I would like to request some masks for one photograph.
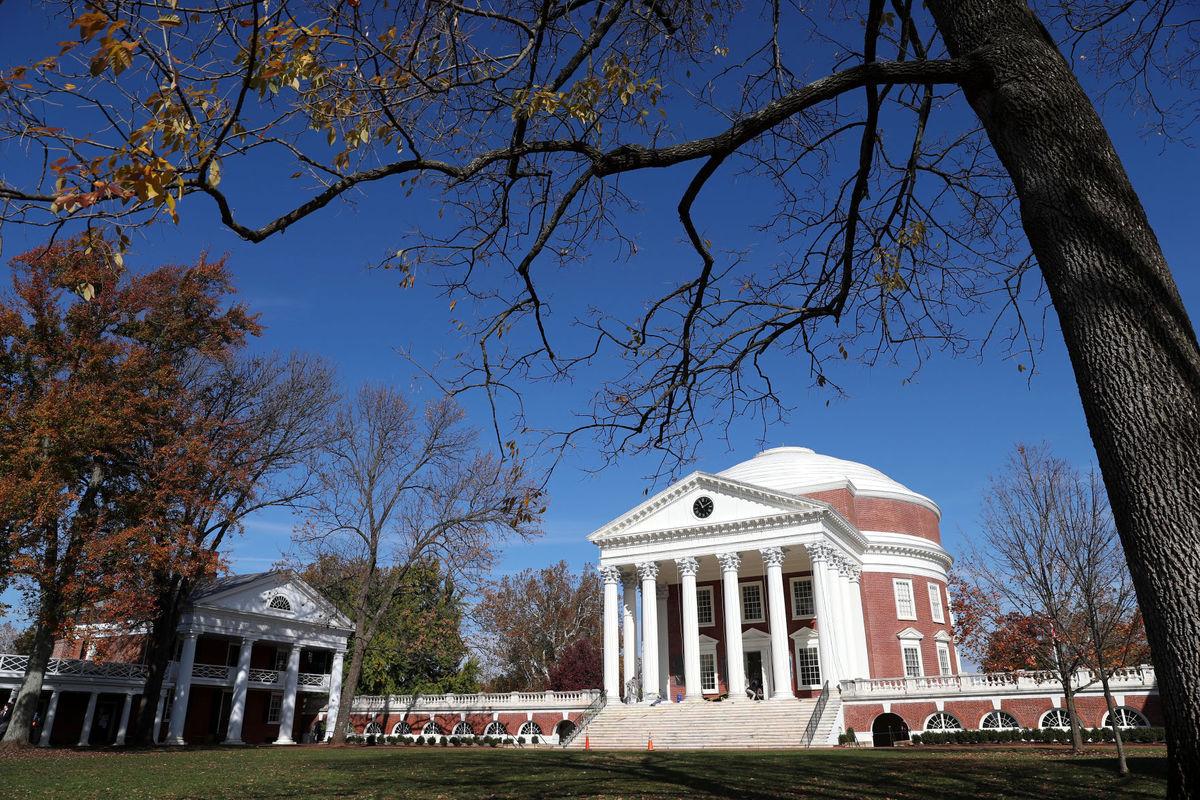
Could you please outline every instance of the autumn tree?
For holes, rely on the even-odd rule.
[[[242,306],[226,302],[231,289],[224,263],[203,260],[190,267],[164,267],[136,277],[128,274],[117,251],[95,234],[36,249],[14,260],[12,292],[0,302],[0,509],[13,571],[33,621],[34,634],[28,665],[4,742],[26,744],[53,643],[82,609],[118,604],[131,593],[134,564],[155,521],[138,515],[136,464],[142,442],[152,438],[180,395],[178,364],[196,357],[214,357],[239,344],[257,326]]]
[[[565,647],[553,664],[549,672],[549,688],[558,691],[570,691],[588,689],[594,689],[603,686],[602,648],[595,637],[579,638]]]
[[[1182,798],[1200,790],[1200,678],[1192,651],[1200,633],[1200,465],[1191,453],[1200,434],[1200,347],[1160,245],[1075,65],[1093,65],[1094,95],[1137,111],[1159,133],[1176,134],[1196,117],[1198,21],[1187,4],[1150,0],[1027,3],[1022,0],[869,0],[816,14],[800,5],[605,1],[483,4],[284,1],[264,6],[222,2],[181,11],[150,4],[95,0],[84,7],[47,1],[78,34],[37,62],[9,67],[0,96],[0,132],[11,149],[34,147],[36,160],[0,184],[4,219],[34,225],[107,220],[120,227],[208,212],[249,242],[277,236],[351,193],[372,193],[391,208],[398,192],[421,192],[438,211],[409,223],[388,264],[445,288],[468,342],[447,387],[483,391],[497,408],[536,380],[585,376],[597,390],[581,421],[552,428],[556,447],[594,435],[610,460],[634,451],[658,454],[669,472],[688,459],[709,425],[782,409],[773,375],[806,369],[816,384],[836,392],[836,362],[902,359],[916,366],[933,354],[1000,339],[1027,366],[1037,351],[1037,320],[1048,301],[1056,312],[1157,661],[1171,756],[1170,794]],[[600,241],[635,254],[628,223],[651,185],[668,186],[694,269],[660,293],[654,281],[634,303],[556,314],[546,267],[590,262]],[[734,176],[752,186],[753,231],[706,230],[704,199],[733,185]],[[245,216],[247,192],[277,203],[264,220]],[[262,185],[265,163],[290,176],[276,192]],[[577,318],[592,329],[590,342],[568,334]],[[616,372],[602,372],[599,356],[616,356]]]
[[[436,566],[453,585],[465,588],[476,585],[492,566],[498,545],[508,538],[533,536],[542,510],[540,490],[529,482],[517,457],[504,461],[476,449],[476,432],[464,424],[464,411],[447,397],[430,402],[422,409],[415,408],[399,393],[387,387],[364,386],[338,413],[316,474],[320,486],[308,507],[310,519],[296,535],[299,548],[314,557],[336,558],[347,570],[346,579],[354,590],[346,602],[355,629],[336,720],[331,720],[334,742],[344,742],[346,720],[371,647],[398,604],[417,603],[426,591],[418,577]]]
[[[464,599],[438,563],[414,564],[365,651],[356,693],[368,695],[466,693],[478,691],[478,665],[470,656],[461,628],[464,610]],[[348,615],[353,612],[358,589],[354,581],[363,572],[362,565],[344,563],[334,555],[326,555],[299,571],[300,576]],[[377,586],[386,585],[388,576],[382,574]],[[367,599],[370,605],[380,604],[380,599],[373,597]]]
[[[577,574],[564,560],[549,567],[523,570],[515,575],[502,576],[484,591],[473,612],[473,621],[477,631],[476,645],[495,689],[529,691],[552,688],[555,664],[567,650],[582,640],[590,640],[595,644],[599,641],[602,597],[600,580],[594,569],[585,568]]]

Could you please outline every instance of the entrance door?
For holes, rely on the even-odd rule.
[[[744,652],[744,669],[748,688],[757,700],[766,696],[766,677],[764,669],[763,654],[759,649]]]

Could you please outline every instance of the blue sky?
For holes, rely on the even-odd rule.
[[[797,365],[794,380],[781,375],[781,392],[791,408],[784,422],[771,425],[763,443],[751,422],[735,424],[732,447],[716,436],[707,437],[694,468],[718,472],[767,446],[796,445],[873,465],[940,504],[944,544],[960,553],[976,531],[981,490],[1017,441],[1046,441],[1061,455],[1084,466],[1094,458],[1072,375],[1052,313],[1045,346],[1032,379],[993,351],[982,358],[936,356],[910,381],[907,367],[844,367],[838,375],[850,397],[827,404],[829,393],[810,388],[806,368]],[[137,270],[170,261],[188,262],[202,250],[229,255],[243,300],[260,313],[268,330],[254,348],[316,352],[333,360],[347,389],[369,380],[390,384],[427,397],[432,390],[396,351],[405,347],[427,364],[457,352],[464,345],[454,332],[447,301],[425,287],[401,290],[398,275],[370,269],[368,265],[396,248],[399,235],[434,212],[432,198],[381,185],[326,210],[263,244],[247,245],[219,225],[213,207],[201,198],[184,204],[181,227],[161,226],[141,233],[127,262]],[[694,255],[685,249],[673,211],[683,173],[670,173],[634,184],[644,207],[625,222],[639,240],[640,255],[625,262],[598,246],[592,262],[563,271],[547,266],[553,299],[566,310],[582,298],[601,304],[627,303],[630,287],[665,285],[694,269]],[[1143,138],[1127,108],[1105,108],[1105,120],[1150,216],[1194,320],[1200,312],[1200,279],[1195,268],[1196,185],[1200,184],[1200,161],[1195,150],[1178,143]],[[602,523],[639,502],[647,486],[642,477],[653,465],[633,459],[597,474],[588,470],[596,459],[585,447],[567,459],[553,476],[543,539],[505,549],[501,571],[546,565],[563,557],[578,566],[596,557],[583,537]],[[272,564],[288,547],[293,517],[283,510],[254,517],[229,552],[234,570],[255,571]],[[705,196],[697,212],[707,232],[754,244],[745,199],[756,190],[754,183],[731,179],[724,191]],[[66,38],[22,4],[0,3],[0,37],[12,60],[29,41]],[[227,168],[226,184],[245,213],[264,215],[287,199],[266,195],[258,175]],[[550,417],[581,406],[588,396],[586,372],[572,384],[530,391],[531,410]],[[4,260],[39,242],[37,233],[10,227],[4,231]],[[0,169],[8,176],[20,171],[21,151],[0,149]],[[476,425],[488,423],[479,401],[467,401]]]

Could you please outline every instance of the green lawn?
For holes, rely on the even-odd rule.
[[[1051,800],[1071,798],[1157,798],[1165,796],[1163,748],[1138,748],[1131,754],[1132,777],[1118,780],[1110,751],[1099,750],[1074,758],[1062,748],[933,750],[921,749],[785,752],[624,752],[363,747],[266,747],[243,749],[198,749],[178,751],[0,753],[0,799],[40,798],[133,800],[137,798],[197,798],[240,800],[251,798],[498,798],[585,797],[625,798],[732,797],[759,800],[783,798],[883,798],[921,800],[1008,798]]]

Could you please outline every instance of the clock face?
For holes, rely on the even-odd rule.
[[[714,502],[709,496],[701,496],[694,501],[693,508],[693,512],[696,517],[702,519],[709,517],[713,511],[714,507]]]

